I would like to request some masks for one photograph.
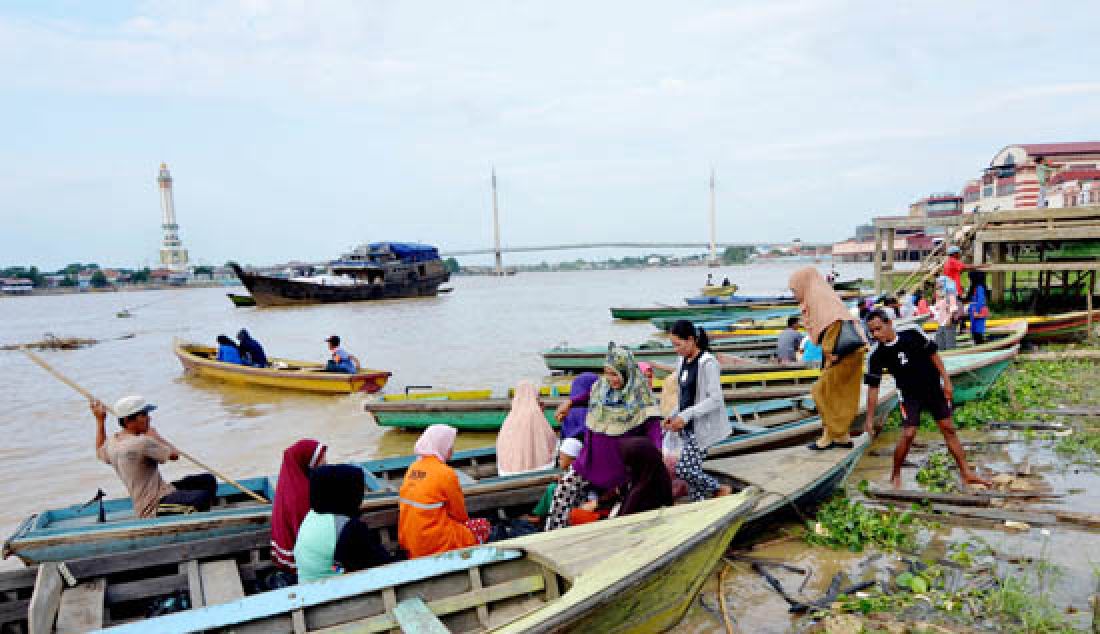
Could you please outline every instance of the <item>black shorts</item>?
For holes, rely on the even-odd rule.
[[[951,405],[941,391],[935,394],[916,396],[906,395],[903,400],[898,403],[902,416],[902,427],[919,427],[922,411],[928,411],[936,422],[950,417],[952,413]]]

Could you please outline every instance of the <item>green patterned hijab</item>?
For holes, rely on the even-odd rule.
[[[660,416],[656,400],[645,377],[641,373],[630,351],[611,342],[604,365],[613,369],[623,378],[623,387],[617,390],[611,388],[605,377],[601,376],[592,389],[586,423],[590,430],[613,436],[619,436],[641,425],[651,416]]]

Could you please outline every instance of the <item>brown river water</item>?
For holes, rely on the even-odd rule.
[[[219,288],[0,298],[0,345],[42,340],[44,333],[102,340],[85,350],[40,352],[50,364],[106,401],[137,393],[159,406],[152,422],[165,437],[201,461],[235,477],[277,473],[283,449],[302,436],[328,442],[330,461],[354,461],[409,453],[416,435],[377,427],[362,410],[365,395],[315,396],[288,391],[233,386],[185,376],[171,349],[174,338],[212,343],[218,334],[234,335],[242,326],[263,343],[270,356],[324,360],[326,336],[337,333],[366,366],[387,369],[395,373],[385,391],[400,392],[406,384],[459,388],[491,387],[499,394],[522,378],[538,379],[548,373],[538,352],[562,342],[577,345],[643,342],[654,329],[646,322],[613,322],[607,309],[613,305],[673,304],[698,291],[708,272],[730,277],[747,294],[783,293],[788,276],[800,263],[772,263],[715,269],[693,268],[520,274],[507,278],[455,277],[453,293],[435,298],[273,309],[235,308],[224,295],[242,288]],[[4,405],[0,410],[0,535],[7,536],[29,513],[88,500],[102,487],[111,497],[127,494],[111,469],[94,457],[94,421],[83,398],[16,352],[0,352],[0,374],[4,387]],[[459,449],[493,445],[494,435],[460,433]],[[165,476],[175,478],[198,469],[182,461],[164,466]],[[839,265],[843,278],[868,275],[866,265]],[[133,318],[117,318],[115,312],[130,306]]]

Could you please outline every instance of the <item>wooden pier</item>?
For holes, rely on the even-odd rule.
[[[1091,308],[1095,289],[1096,272],[1100,267],[1100,205],[1061,208],[1017,209],[939,217],[881,217],[873,219],[875,247],[873,255],[875,294],[921,288],[932,281],[942,270],[946,249],[950,246],[960,246],[964,262],[981,266],[989,275],[990,304],[1019,307],[1028,304],[1033,311],[1060,308]],[[894,236],[902,229],[943,230],[943,242],[914,270],[895,270]]]

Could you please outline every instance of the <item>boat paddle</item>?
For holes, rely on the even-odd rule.
[[[184,451],[165,441],[166,445],[180,456],[202,469],[214,475],[259,502],[265,504],[270,504],[270,501],[253,491],[245,487],[235,480],[203,463]],[[56,378],[70,387],[90,401],[99,400],[87,390],[51,366],[39,356],[24,346],[22,350],[31,360]],[[112,406],[104,404],[111,414],[115,416]]]

